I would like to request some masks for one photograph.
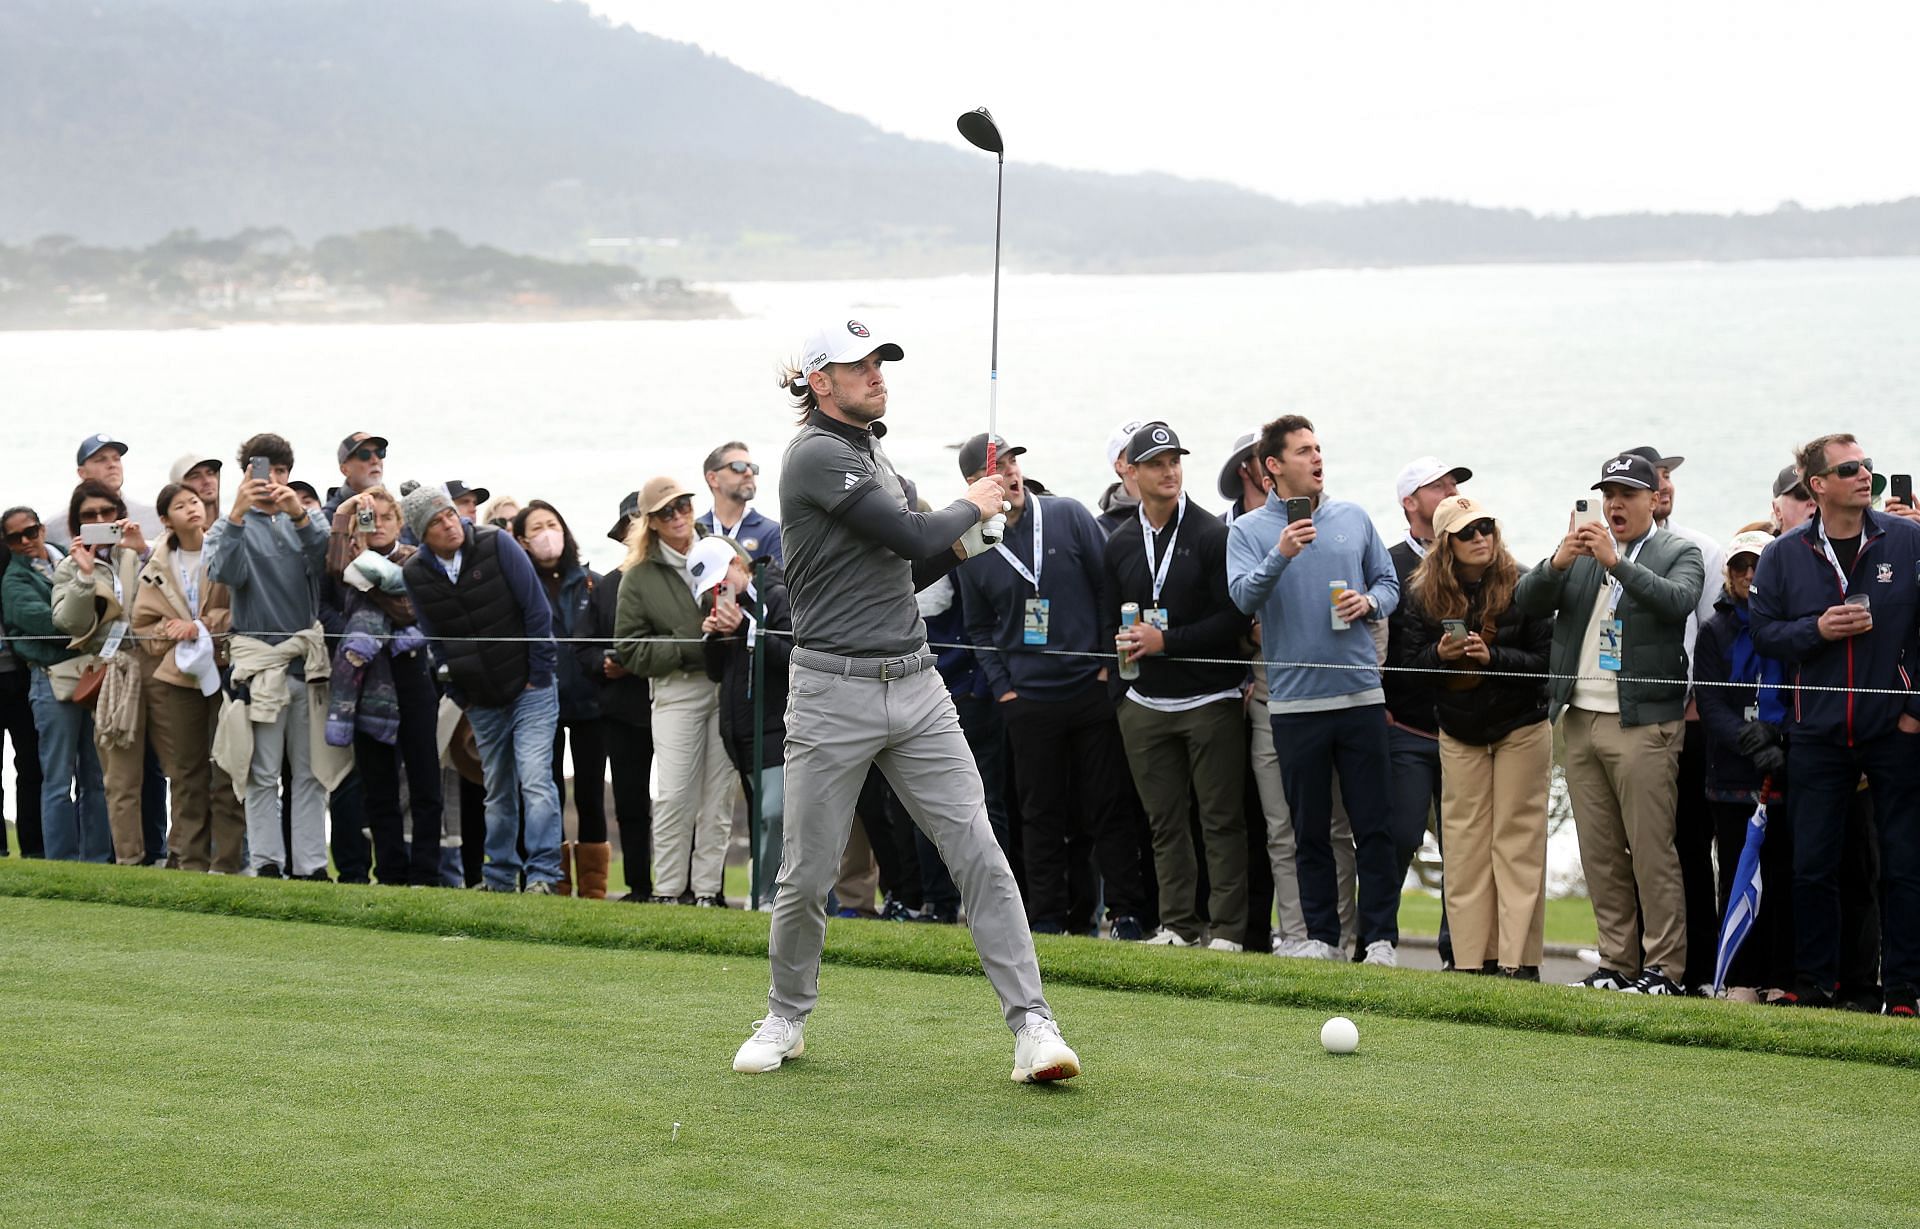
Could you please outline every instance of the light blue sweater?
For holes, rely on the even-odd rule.
[[[1238,607],[1262,623],[1262,658],[1271,662],[1303,662],[1355,668],[1327,669],[1268,666],[1269,709],[1273,712],[1313,712],[1385,703],[1373,638],[1359,622],[1340,632],[1332,628],[1330,582],[1340,580],[1371,597],[1378,608],[1372,618],[1383,620],[1398,606],[1399,586],[1389,553],[1366,512],[1356,504],[1323,498],[1312,517],[1318,537],[1291,560],[1281,554],[1277,544],[1287,523],[1283,501],[1270,493],[1266,503],[1230,524],[1227,557],[1229,592]]]

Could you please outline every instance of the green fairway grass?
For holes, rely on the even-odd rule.
[[[1057,985],[1050,994],[1087,1073],[1064,1087],[1011,1085],[1011,1041],[984,979],[829,966],[803,1058],[771,1076],[736,1076],[728,1060],[765,1004],[763,959],[455,938],[13,897],[0,901],[0,1093],[7,1106],[0,1225],[541,1225],[1114,1226],[1329,1225],[1897,1224],[1920,1203],[1909,1128],[1920,1127],[1920,1071],[1406,1020],[1355,1010],[1362,1048],[1346,1059],[1320,1052],[1322,1012]]]
[[[1461,975],[1151,947],[1067,936],[1037,936],[1036,945],[1049,984],[1144,992],[1182,998],[1371,1013],[1399,1018],[1489,1024],[1512,1029],[1803,1056],[1920,1068],[1920,1029],[1908,1022],[1833,1011],[1793,1010],[1693,999],[1652,999]],[[444,890],[412,890],[180,874],[159,869],[11,860],[0,863],[0,894],[317,923],[343,927],[620,950],[676,951],[765,961],[768,919],[755,913]],[[832,965],[980,977],[968,934],[958,927],[855,921],[830,922],[825,960]]]

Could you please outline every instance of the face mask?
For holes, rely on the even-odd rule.
[[[549,528],[534,534],[529,541],[529,552],[536,561],[544,565],[551,564],[557,560],[562,552],[564,540],[562,532],[556,528]]]

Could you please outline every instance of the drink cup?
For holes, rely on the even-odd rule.
[[[1870,595],[1863,593],[1849,593],[1844,600],[1844,604],[1862,609],[1868,613],[1869,622],[1868,627],[1872,627],[1871,602]]]

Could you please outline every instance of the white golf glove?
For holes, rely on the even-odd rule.
[[[957,543],[964,557],[969,560],[991,549],[994,543],[985,538],[986,522],[975,522],[977,523],[965,531]]]
[[[1006,516],[1004,512],[991,517],[977,527],[986,547],[991,547],[998,544],[1004,537],[1006,526]]]

